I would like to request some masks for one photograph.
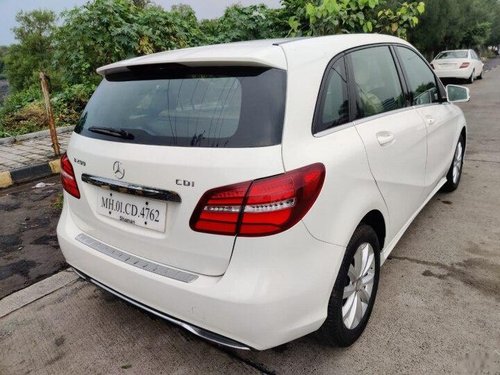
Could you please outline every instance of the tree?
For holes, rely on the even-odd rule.
[[[496,14],[494,10],[500,11],[498,0],[473,0],[465,3],[465,7],[467,16],[467,20],[464,24],[464,36],[461,42],[461,47],[478,49],[486,44],[491,34],[492,26]]]
[[[19,25],[13,29],[18,44],[15,44],[10,47],[4,61],[6,74],[13,89],[19,91],[25,89],[34,84],[38,84],[38,72],[41,70],[51,72],[51,65],[53,49],[53,32],[56,27],[56,16],[54,12],[45,10],[35,10],[28,12],[19,12],[16,16],[16,20]]]
[[[426,0],[427,11],[422,16],[419,25],[410,33],[410,41],[418,47],[429,59],[436,55],[439,51],[447,49],[466,48],[477,48],[486,43],[491,32],[495,15],[500,21],[500,3],[496,0]]]
[[[282,37],[286,36],[289,28],[286,21],[280,17],[280,10],[270,8],[263,4],[246,6],[234,5],[226,8],[224,15],[216,20],[202,21],[201,28],[206,36],[209,43],[225,43],[229,42]]]
[[[71,84],[77,83],[94,82],[99,79],[94,72],[97,67],[127,58],[170,49],[186,47],[199,44],[201,37],[197,20],[192,9],[187,6],[176,6],[170,13],[160,7],[147,2],[139,7],[131,0],[96,0],[62,14],[64,23],[56,32],[56,60],[58,65],[62,70],[66,81]]]
[[[385,0],[324,0],[320,1],[308,2],[304,5],[305,13],[298,11],[299,15],[290,17],[289,22],[293,35],[324,35],[354,32],[371,32],[375,30],[401,37],[406,38],[408,29],[415,27],[418,22],[418,18],[425,10],[425,4],[421,2],[416,2],[397,4],[394,9],[388,7]],[[296,1],[290,0],[284,5],[297,5]]]
[[[6,53],[7,55],[8,47],[6,46],[0,46],[0,79],[4,79],[4,73],[5,63],[4,61]]]
[[[500,45],[500,2],[499,0],[493,9],[493,12],[494,16],[492,20],[492,26],[490,36],[488,41],[488,45],[491,45],[496,46]]]

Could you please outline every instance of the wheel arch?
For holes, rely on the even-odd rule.
[[[460,136],[462,136],[464,140],[464,149],[466,148],[467,142],[467,131],[466,126],[463,126],[460,133]]]
[[[378,238],[381,252],[384,247],[386,236],[386,222],[383,215],[380,211],[375,209],[376,210],[372,210],[365,215],[360,222],[360,224],[364,224],[368,225],[374,229]]]

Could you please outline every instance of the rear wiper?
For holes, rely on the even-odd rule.
[[[94,127],[89,127],[88,130],[92,132],[111,136],[118,137],[125,139],[134,139],[134,135],[131,133],[123,129],[119,129],[107,127],[98,127],[92,126]]]

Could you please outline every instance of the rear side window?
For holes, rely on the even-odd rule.
[[[418,54],[408,48],[400,47],[395,47],[397,48],[401,63],[406,73],[408,87],[409,87],[412,103],[414,105],[420,105],[432,103],[439,101],[438,88],[434,74],[431,69]]]
[[[247,67],[231,67],[193,68],[175,65],[138,67],[131,71],[106,76],[101,83],[89,102],[75,131],[89,137],[121,142],[157,145],[192,147],[249,147],[268,146],[281,143],[284,112],[286,84],[286,73],[278,69]],[[125,131],[129,137],[111,136],[109,129],[120,132]],[[102,129],[96,133],[96,128]]]
[[[336,61],[328,72],[324,87],[323,87],[318,109],[315,117],[314,132],[315,133],[349,122],[348,94],[347,89],[347,83],[345,71],[344,59],[341,58]]]
[[[405,99],[398,73],[391,53],[389,47],[385,46],[368,48],[352,52],[350,57],[357,100],[357,118],[362,118],[398,109],[405,106]]]
[[[463,58],[467,58],[468,56],[468,51],[445,51],[438,54],[435,59],[450,59]]]

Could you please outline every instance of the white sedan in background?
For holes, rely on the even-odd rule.
[[[451,78],[455,78],[468,80],[472,84],[476,78],[482,79],[483,75],[483,70],[484,64],[474,50],[470,49],[468,50],[453,50],[440,52],[431,63],[431,65],[438,77],[442,79]]]

